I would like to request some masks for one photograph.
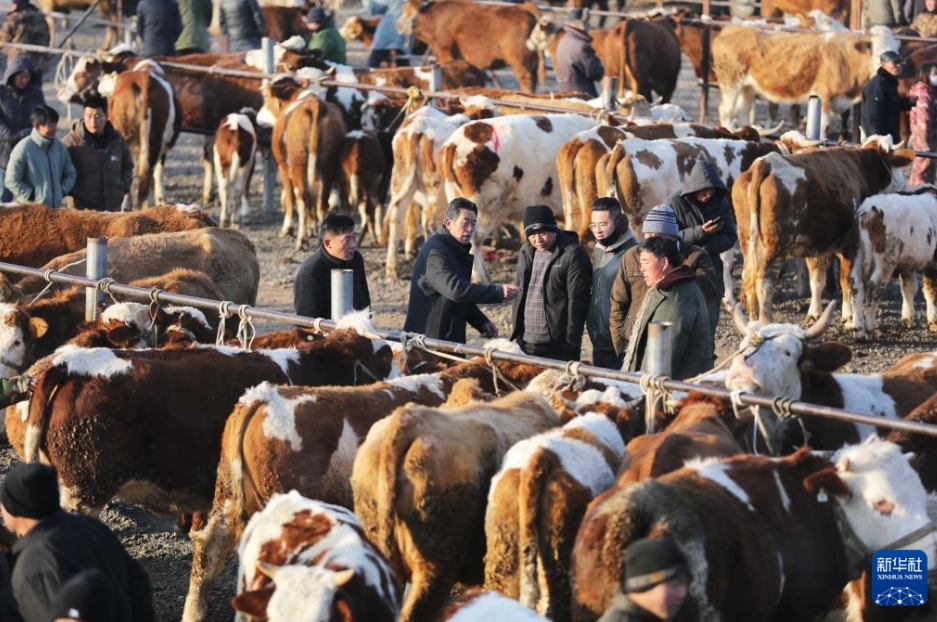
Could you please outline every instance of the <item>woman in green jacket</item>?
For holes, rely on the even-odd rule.
[[[308,50],[319,50],[321,54],[321,60],[328,61],[339,64],[346,64],[346,49],[345,42],[335,25],[333,15],[321,6],[314,6],[307,15],[308,28],[313,32],[308,45]]]

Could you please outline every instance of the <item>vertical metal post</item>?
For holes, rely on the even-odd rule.
[[[702,85],[700,100],[700,111],[699,116],[701,125],[707,123],[708,113],[709,91],[709,77],[711,70],[711,53],[712,27],[709,20],[710,12],[710,0],[702,0],[702,15],[706,18],[703,26],[702,43],[702,56],[701,63]]]
[[[602,90],[601,97],[603,109],[609,112],[614,112],[616,101],[615,97],[617,89],[617,76],[604,76],[601,81]]]
[[[108,252],[107,237],[100,238],[87,238],[86,265],[86,276],[91,279],[99,280],[105,277],[107,273],[107,260]],[[103,301],[103,293],[96,288],[88,287],[86,291],[85,320],[90,321],[97,319],[98,315],[97,305],[99,301]]]
[[[862,14],[864,6],[863,0],[851,0],[850,5],[850,29],[854,31],[862,30],[863,15]],[[851,120],[851,140],[856,143],[860,142],[861,103],[852,105]],[[847,133],[847,128],[843,127],[841,132],[845,136]]]
[[[821,99],[817,96],[811,95],[808,101],[806,134],[808,139],[813,140],[820,140],[820,134]]]
[[[331,272],[331,319],[337,321],[352,310],[353,306],[353,270],[349,269],[333,269]]]
[[[261,149],[261,154],[263,169],[263,211],[266,216],[272,215],[275,211],[275,196],[274,192],[275,188],[277,167],[272,154],[272,148]],[[267,37],[262,38],[262,44],[264,64],[264,73],[271,75],[275,73],[274,41]]]
[[[648,328],[648,335],[645,356],[647,374],[658,376],[670,376],[672,372],[672,322],[651,322]],[[654,433],[654,399],[649,396],[647,402],[646,415],[647,433]]]
[[[431,92],[436,93],[443,90],[443,71],[441,65],[435,62],[432,66],[432,71],[430,89]],[[449,103],[448,102],[440,99],[434,99],[430,105],[434,105],[438,108],[440,108]],[[414,108],[412,108],[407,110],[407,114],[413,112]]]

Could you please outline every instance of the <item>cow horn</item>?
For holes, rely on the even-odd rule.
[[[733,309],[733,319],[736,327],[742,336],[748,335],[748,321],[742,308],[742,303],[737,303]]]
[[[894,146],[893,150],[896,151],[902,149],[905,145],[906,140],[903,140]]]
[[[355,573],[354,569],[344,569],[346,570],[339,571],[334,574],[334,582],[337,587],[341,587],[351,581],[354,577]]]
[[[806,340],[814,339],[820,337],[826,330],[829,326],[836,308],[836,301],[834,300],[829,303],[817,321],[805,331],[804,336]]]
[[[275,580],[275,576],[279,569],[279,566],[265,562],[261,561],[257,563],[257,570],[262,574],[272,580]]]
[[[766,137],[774,134],[781,130],[785,126],[785,121],[781,120],[774,128],[766,129],[757,129],[758,134],[762,137]]]

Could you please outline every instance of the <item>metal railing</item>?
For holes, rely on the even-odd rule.
[[[305,317],[227,301],[220,301],[121,284],[104,279],[98,281],[83,277],[0,262],[0,271],[42,278],[50,282],[103,289],[112,295],[119,294],[128,298],[151,302],[158,301],[215,310],[231,316],[230,310],[236,310],[238,316],[248,320],[260,319],[323,330],[335,330],[336,322],[326,319]],[[804,402],[745,394],[734,394],[726,389],[667,379],[657,379],[652,384],[668,391],[685,392],[695,391],[707,395],[736,400],[741,404],[766,408],[782,414],[813,416],[850,423],[868,425],[937,437],[937,426],[902,420],[892,420]],[[483,347],[456,343],[430,338],[422,338],[418,342],[428,349],[460,355],[483,356],[496,360],[529,365],[566,372],[570,374],[616,381],[640,385],[644,376],[634,373],[626,373],[577,362],[568,363],[540,357],[494,350]],[[412,345],[414,334],[398,330],[374,329],[377,337]]]

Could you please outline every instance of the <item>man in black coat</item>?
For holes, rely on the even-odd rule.
[[[510,339],[517,341],[525,353],[565,361],[580,360],[583,331],[589,304],[592,281],[592,265],[575,232],[560,231],[551,208],[545,205],[536,205],[525,208],[524,225],[527,240],[519,253],[515,283],[521,291],[513,306],[513,331]]]
[[[888,51],[880,55],[880,66],[875,74],[866,84],[863,90],[862,101],[861,126],[866,136],[879,135],[883,136],[890,135],[896,145],[900,141],[899,122],[900,112],[912,109],[910,98],[900,96],[898,92],[898,79],[903,63],[901,56],[896,51]]]
[[[443,225],[421,248],[415,261],[411,279],[410,292],[404,331],[423,334],[428,337],[460,343],[466,342],[466,322],[487,338],[497,337],[498,329],[476,305],[485,303],[497,303],[513,299],[518,289],[512,284],[496,285],[472,284],[473,257],[470,252],[472,237],[476,225],[478,208],[472,201],[457,197],[448,204]]]
[[[564,35],[557,47],[555,62],[558,90],[563,91],[572,91],[585,93],[593,97],[599,96],[594,83],[604,78],[604,66],[591,45],[592,39],[587,32],[587,24],[582,20],[582,9],[575,9],[569,13],[571,21],[564,27]]]
[[[17,465],[6,477],[0,495],[0,511],[5,525],[20,537],[13,547],[12,591],[18,604],[20,620],[27,622],[49,622],[52,618],[54,601],[62,586],[71,578],[83,570],[93,568],[100,570],[112,583],[113,589],[110,595],[118,613],[115,619],[131,622],[151,622],[154,618],[151,589],[148,576],[138,563],[129,556],[116,537],[103,523],[92,517],[67,513],[59,507],[59,490],[56,470],[51,466],[38,463]]]
[[[598,622],[668,622],[675,619],[687,596],[690,573],[687,560],[677,544],[670,538],[664,536],[636,540],[626,548],[623,558],[624,580],[621,590]]]
[[[349,269],[353,271],[353,295],[352,308],[357,311],[370,307],[370,297],[362,254],[356,250],[357,236],[353,220],[348,216],[332,213],[323,219],[320,229],[320,247],[304,261],[297,273],[294,283],[294,308],[297,315],[316,318],[331,318],[331,270]]]
[[[723,264],[720,254],[733,248],[738,242],[736,222],[727,195],[727,189],[714,165],[707,160],[699,160],[695,165],[681,192],[670,199],[669,204],[673,208],[680,231],[680,239],[684,244],[700,246],[708,253],[712,261],[718,286],[716,296],[707,302],[713,336],[718,320],[721,299],[724,294]]]
[[[175,56],[175,43],[182,31],[182,23],[180,13],[175,0],[141,0],[137,7],[137,33],[143,44],[141,55],[146,57],[159,56]]]

